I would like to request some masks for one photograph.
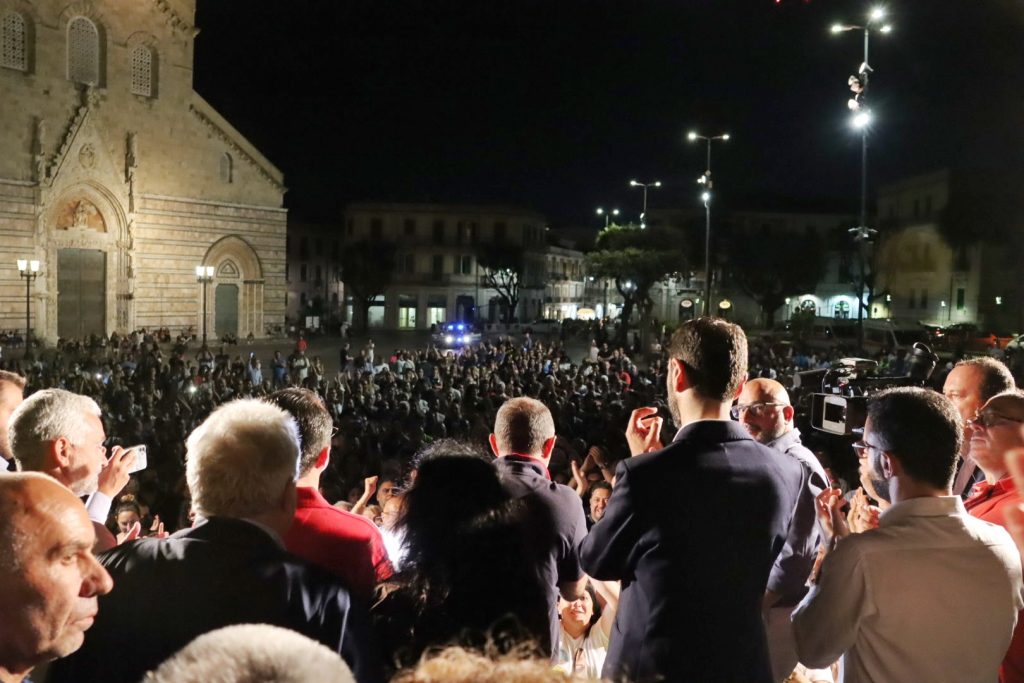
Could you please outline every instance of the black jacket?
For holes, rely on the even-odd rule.
[[[660,451],[624,460],[618,466],[616,483],[603,518],[595,524],[581,546],[580,557],[585,572],[596,579],[623,580],[623,589],[602,676],[613,680],[668,681],[675,683],[772,683],[760,605],[772,565],[785,542],[803,476],[797,460],[755,442],[737,422],[702,421],[686,426],[672,443]]]
[[[237,519],[213,518],[198,526],[180,531],[166,540],[146,539],[112,549],[98,558],[114,578],[113,592],[99,598],[99,611],[95,624],[87,631],[83,648],[51,666],[49,681],[56,683],[94,681],[134,683],[201,634],[232,624],[263,623],[288,628],[303,634],[341,654],[360,682],[377,680],[366,646],[367,614],[363,605],[353,605],[347,589],[332,575],[286,552],[262,528]]]

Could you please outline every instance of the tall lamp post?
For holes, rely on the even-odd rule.
[[[616,207],[616,209],[606,210],[599,206],[596,210],[596,215],[600,216],[604,216],[605,222],[605,228],[609,228],[611,217],[614,216],[618,216],[620,212]]]
[[[31,335],[31,328],[30,324],[31,312],[31,284],[37,277],[39,273],[40,261],[36,260],[17,259],[16,263],[20,277],[24,278],[26,283],[25,306],[26,304],[26,317],[25,352],[27,358],[31,353],[30,347]]]
[[[847,230],[858,244],[859,260],[858,305],[858,338],[859,348],[863,349],[864,341],[864,325],[866,274],[866,243],[870,241],[878,231],[868,226],[867,207],[867,175],[868,133],[873,117],[867,102],[867,94],[870,75],[874,71],[869,64],[869,44],[872,30],[877,30],[885,35],[893,30],[890,24],[884,22],[885,10],[879,6],[870,11],[867,22],[863,25],[835,24],[831,26],[831,33],[835,34],[858,30],[863,32],[863,60],[857,73],[849,77],[848,84],[854,95],[847,103],[853,115],[850,123],[861,132],[861,185],[859,226]]]
[[[211,266],[206,266],[200,265],[195,268],[197,282],[202,283],[202,315],[203,319],[202,324],[202,346],[204,349],[207,345],[207,327],[208,323],[207,306],[207,286],[212,282],[214,274],[214,268]]]
[[[705,186],[705,189],[701,196],[705,209],[705,280],[704,303],[704,315],[710,315],[712,279],[710,252],[711,245],[710,241],[711,229],[711,192],[713,185],[711,174],[711,153],[713,141],[728,141],[731,136],[727,133],[711,136],[701,135],[694,131],[690,131],[687,137],[690,142],[701,140],[706,141],[706,170],[697,182]]]
[[[660,188],[662,184],[660,181],[655,181],[646,183],[642,183],[634,179],[629,182],[630,187],[641,187],[643,190],[642,211],[640,215],[640,226],[642,230],[646,227],[645,218],[647,210],[647,196],[649,188]]]

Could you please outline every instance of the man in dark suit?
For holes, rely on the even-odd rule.
[[[98,681],[133,683],[199,635],[227,625],[243,623],[264,623],[293,629],[335,650],[346,660],[360,682],[375,680],[377,676],[366,655],[366,610],[352,603],[348,592],[336,577],[286,552],[281,541],[294,518],[299,441],[295,421],[282,409],[259,400],[239,400],[220,407],[188,438],[187,480],[198,525],[165,539],[147,539],[117,547],[99,557],[114,579],[114,591],[100,601],[98,617],[81,650],[52,669],[51,682]]]
[[[673,336],[667,378],[669,409],[679,430],[667,448],[660,444],[661,419],[653,407],[634,410],[625,434],[634,457],[618,465],[613,493],[603,516],[580,546],[583,569],[597,580],[623,580],[623,590],[603,672],[605,679],[643,681],[773,683],[761,614],[762,600],[773,561],[783,547],[801,483],[801,468],[796,461],[754,441],[740,424],[729,420],[730,407],[746,379],[747,341],[740,327],[719,319],[701,318],[683,323]]]

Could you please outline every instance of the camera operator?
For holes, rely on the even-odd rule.
[[[997,394],[1014,389],[1015,385],[1013,377],[1006,365],[999,361],[984,356],[960,361],[950,372],[943,385],[943,394],[953,402],[966,426],[964,440],[952,489],[952,493],[966,499],[974,485],[985,478],[969,454],[971,435],[971,429],[967,422],[973,418],[984,403]]]
[[[816,584],[793,613],[793,624],[800,661],[810,666],[826,666],[842,655],[846,681],[947,681],[986,683],[993,681],[1009,645],[1018,610],[1023,606],[1020,555],[1006,531],[968,515],[960,498],[950,495],[950,485],[962,440],[962,426],[953,404],[930,390],[909,387],[885,390],[869,398],[863,440],[853,447],[866,453],[874,471],[874,490],[893,505],[881,515],[879,529],[847,536],[824,559]]]

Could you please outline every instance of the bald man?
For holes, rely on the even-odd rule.
[[[770,574],[764,602],[770,656],[775,680],[782,681],[792,672],[798,661],[789,615],[807,592],[805,582],[813,566],[820,539],[816,516],[815,499],[828,485],[828,479],[821,464],[810,450],[802,445],[799,431],[793,424],[794,410],[785,387],[775,380],[759,378],[746,383],[732,412],[754,439],[767,446],[790,456],[799,462],[803,473],[797,503],[785,546],[777,558]]]
[[[23,681],[35,666],[73,653],[82,645],[85,631],[91,626],[97,613],[97,598],[112,589],[111,577],[92,554],[95,534],[85,508],[72,492],[50,477],[39,473],[0,473],[0,681],[7,683]]]

